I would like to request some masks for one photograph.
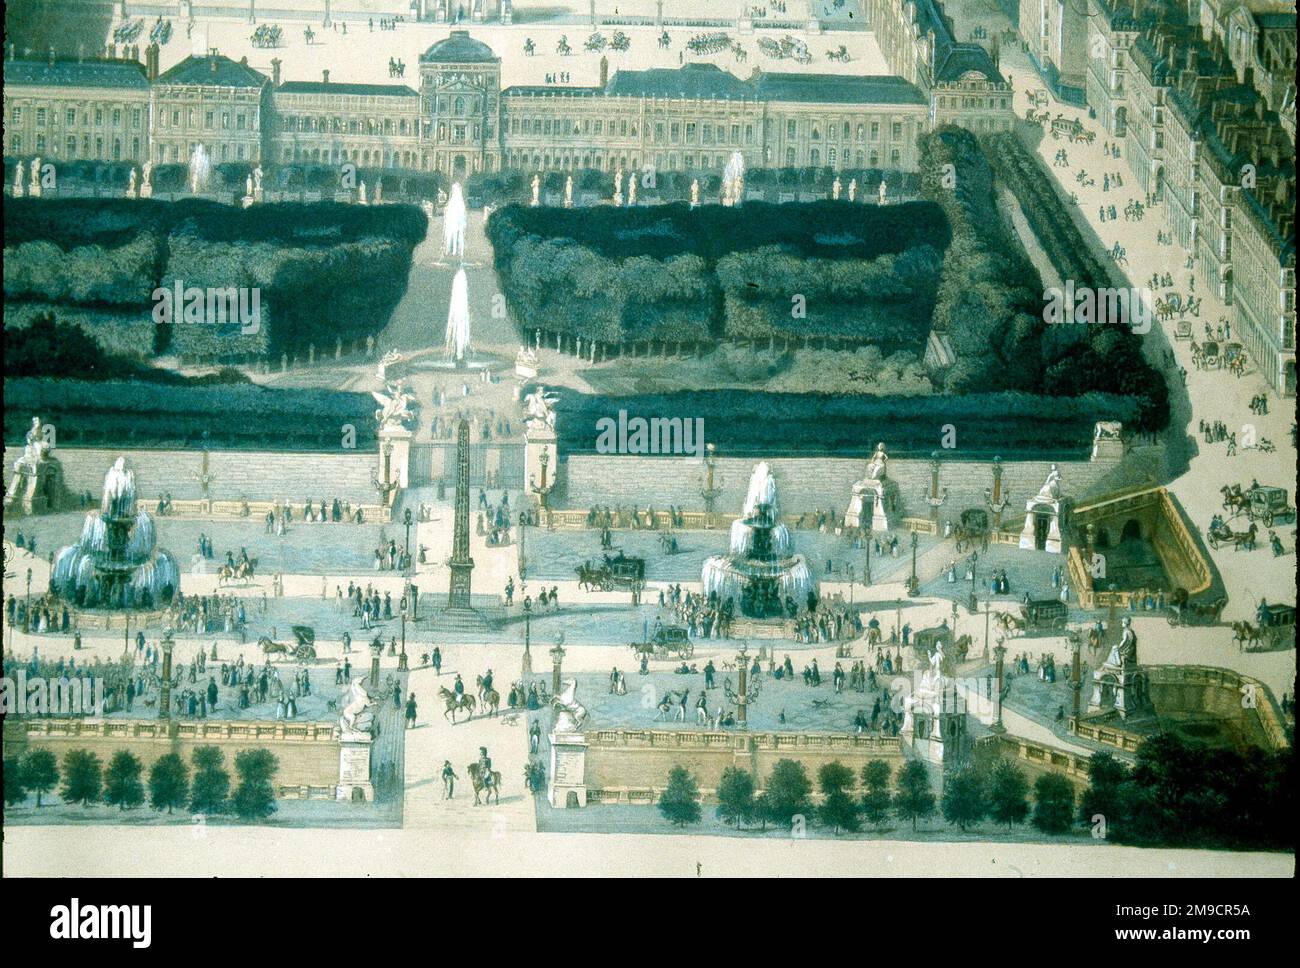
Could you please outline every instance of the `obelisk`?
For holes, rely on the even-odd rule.
[[[455,498],[453,549],[448,565],[450,572],[450,581],[447,611],[471,611],[471,576],[474,565],[470,552],[469,520],[470,512],[469,479],[469,421],[463,417],[459,421],[457,437],[457,478]]]

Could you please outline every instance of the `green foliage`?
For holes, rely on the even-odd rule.
[[[186,806],[189,796],[189,769],[178,754],[168,753],[159,758],[150,769],[149,778],[149,788],[150,804],[153,809],[171,814],[174,808]]]
[[[964,831],[984,818],[988,812],[988,802],[984,777],[974,767],[966,766],[950,772],[945,778],[942,800],[942,813],[946,822]]]
[[[37,807],[41,806],[42,795],[55,787],[58,783],[59,775],[56,757],[52,751],[38,748],[27,750],[21,761],[21,773],[23,785],[27,791],[36,793]]]
[[[763,797],[765,812],[765,819],[775,825],[790,828],[796,816],[808,817],[813,813],[811,797],[812,787],[804,767],[799,761],[783,759],[775,763],[768,778]]]
[[[726,823],[740,827],[754,819],[756,810],[753,776],[747,771],[737,767],[727,767],[720,777],[717,793],[718,804],[715,815]]]
[[[1074,790],[1069,780],[1060,774],[1046,773],[1038,777],[1034,784],[1035,802],[1032,820],[1033,826],[1044,833],[1058,834],[1067,833],[1072,826],[1075,814]]]
[[[830,827],[837,833],[842,830],[854,832],[860,828],[859,806],[851,792],[855,783],[855,777],[852,770],[838,761],[834,761],[821,766],[818,772],[818,786],[824,798],[818,810],[818,817],[822,824]]]
[[[918,760],[909,760],[900,769],[896,777],[896,788],[893,800],[893,805],[896,815],[901,819],[911,821],[913,832],[917,829],[917,821],[933,815],[935,808],[935,798],[929,784],[928,772],[924,763]]]
[[[16,756],[3,759],[3,775],[4,801],[6,806],[11,806],[23,803],[27,792],[24,782],[21,760]]]
[[[988,815],[994,822],[1009,827],[1023,823],[1029,814],[1028,793],[1028,784],[1024,771],[1010,761],[998,760],[991,769],[988,780]]]
[[[1086,825],[1092,825],[1096,816],[1100,815],[1107,827],[1119,817],[1122,801],[1120,787],[1129,777],[1129,768],[1111,753],[1104,751],[1094,752],[1090,758],[1088,766],[1089,785],[1079,799],[1079,820]]]
[[[63,786],[60,792],[61,798],[68,803],[80,803],[86,806],[99,802],[102,788],[102,765],[98,756],[86,750],[68,750],[63,757]]]
[[[145,796],[144,786],[141,780],[142,765],[138,757],[126,750],[119,750],[112,757],[104,774],[104,801],[110,805],[115,805],[123,810],[135,807],[144,802]]]
[[[891,804],[889,786],[891,778],[891,768],[887,762],[880,760],[871,760],[862,768],[861,779],[865,791],[862,799],[861,812],[867,823],[881,828],[889,819]]]
[[[658,803],[659,810],[666,820],[678,827],[698,823],[701,817],[700,796],[698,785],[693,775],[683,767],[675,766],[669,772],[667,785],[661,794]]]
[[[235,767],[240,779],[232,800],[232,806],[236,815],[243,820],[255,820],[264,818],[275,812],[276,808],[272,779],[278,768],[278,760],[269,750],[263,749],[241,750],[235,757]]]
[[[191,757],[195,770],[190,795],[190,809],[197,814],[214,814],[226,812],[228,802],[230,785],[230,777],[223,764],[224,756],[219,748],[212,746],[203,746],[195,749]]]

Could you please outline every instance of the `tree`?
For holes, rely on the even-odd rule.
[[[1000,760],[992,768],[989,779],[988,790],[989,815],[995,822],[1008,827],[1024,822],[1029,812],[1027,797],[1028,791],[1028,783],[1024,773],[1020,768],[1010,761]]]
[[[175,807],[184,807],[189,797],[189,770],[178,753],[168,753],[158,759],[153,765],[149,774],[150,805],[157,811],[165,809],[170,815]]]
[[[268,750],[264,749],[242,750],[236,755],[235,764],[240,781],[232,799],[232,805],[237,816],[243,820],[258,820],[270,815],[276,811],[274,788],[271,781],[278,768],[278,759]]]
[[[143,767],[138,757],[126,750],[119,750],[113,756],[104,775],[104,798],[106,803],[118,806],[123,810],[140,805],[145,799],[145,792],[141,778]]]
[[[764,795],[766,819],[778,826],[791,827],[796,816],[806,817],[812,813],[811,794],[812,787],[803,765],[795,760],[782,759],[775,764],[768,779]]]
[[[1058,834],[1068,832],[1075,816],[1075,800],[1073,786],[1064,776],[1054,773],[1048,773],[1038,777],[1034,787],[1036,801],[1032,821],[1033,825],[1043,833]]]
[[[24,784],[21,761],[16,757],[4,758],[3,767],[4,801],[6,806],[12,806],[23,803],[26,797],[27,790]]]
[[[893,801],[894,810],[901,819],[910,819],[915,833],[918,820],[933,815],[935,808],[935,798],[929,784],[928,772],[924,763],[918,760],[910,760],[898,772],[896,780],[896,790]]]
[[[1080,819],[1084,824],[1093,825],[1094,817],[1101,816],[1107,826],[1119,820],[1121,812],[1121,785],[1128,779],[1129,771],[1126,765],[1109,752],[1099,751],[1091,755],[1088,766],[1089,785],[1080,798]]]
[[[837,761],[822,765],[818,772],[818,784],[824,798],[818,812],[820,821],[837,833],[842,829],[853,833],[860,829],[858,804],[850,791],[856,782],[852,770]]]
[[[698,823],[701,816],[699,787],[693,775],[682,766],[675,766],[670,770],[667,786],[661,794],[658,805],[661,812],[666,819],[677,826]]]
[[[717,791],[718,805],[716,815],[726,823],[740,827],[754,819],[755,814],[754,783],[752,773],[737,767],[728,767],[723,771]]]
[[[100,800],[102,785],[102,768],[100,759],[97,755],[86,750],[69,750],[65,755],[63,761],[63,787],[60,794],[64,801],[70,803],[80,803],[87,806]]]
[[[871,760],[863,767],[861,778],[865,791],[861,805],[862,815],[868,823],[878,827],[883,826],[888,820],[891,799],[889,789],[891,770],[888,764],[881,760]]]
[[[212,814],[225,812],[229,795],[230,777],[223,765],[223,753],[219,748],[212,746],[204,746],[194,749],[192,756],[195,772],[190,793],[190,808],[193,812],[201,814]]]
[[[942,800],[942,811],[944,819],[964,831],[987,816],[988,808],[984,780],[980,773],[972,766],[957,768],[947,776],[944,785]]]
[[[59,777],[57,761],[54,752],[44,749],[31,749],[22,757],[21,768],[23,784],[26,790],[36,794],[38,808],[40,807],[42,794],[51,790],[57,785]]]

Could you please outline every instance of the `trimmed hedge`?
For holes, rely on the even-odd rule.
[[[171,325],[157,342],[182,354],[205,358],[232,358],[247,355],[304,355],[313,342],[320,352],[340,338],[350,342],[382,330],[405,291],[414,247],[426,236],[427,218],[417,207],[396,205],[354,206],[330,202],[265,204],[241,209],[207,200],[45,199],[12,199],[5,207],[5,300],[98,311],[86,320],[108,346],[120,346],[115,324],[133,330],[152,312],[155,289],[171,289],[179,279],[189,288],[260,288],[261,326],[257,333],[241,334],[237,326]]]

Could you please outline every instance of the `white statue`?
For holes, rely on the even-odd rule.
[[[379,176],[376,181],[373,200],[376,205],[382,202],[383,187],[382,180],[382,176]]]
[[[587,716],[587,710],[576,698],[576,680],[566,680],[560,693],[552,697],[552,705],[556,712],[554,733],[574,733],[579,731]]]
[[[375,412],[375,418],[379,424],[379,430],[401,428],[405,428],[407,421],[415,419],[408,406],[415,398],[407,392],[403,381],[399,379],[396,383],[386,384],[387,394],[371,391],[371,395],[380,406]]]
[[[572,207],[573,201],[573,180],[571,175],[566,177],[564,196],[564,207],[568,208]]]
[[[368,203],[366,182],[363,180],[359,183],[357,203],[363,205],[367,205]]]
[[[534,174],[531,184],[532,197],[531,204],[534,208],[540,205],[540,175]]]
[[[880,205],[884,205],[887,204],[887,185],[883,176],[879,186],[878,196]]]
[[[246,177],[246,193],[245,197],[251,199],[253,198],[253,180],[251,174]]]
[[[629,189],[628,206],[636,206],[637,184],[637,178],[629,178]]]
[[[30,167],[30,177],[28,193],[31,197],[41,197],[42,193],[42,189],[40,177],[41,165],[41,158],[37,157],[32,160]]]
[[[1037,500],[1048,501],[1056,501],[1060,499],[1061,493],[1060,481],[1061,475],[1056,464],[1052,464],[1046,480],[1037,496]]]
[[[693,208],[698,207],[699,203],[699,183],[698,179],[694,179],[691,184],[690,197],[690,206]]]
[[[50,449],[50,443],[46,436],[44,426],[39,417],[33,416],[30,429],[26,432],[23,455],[15,462],[15,468],[21,465],[35,466],[45,460]]]
[[[253,189],[255,197],[261,198],[263,190],[263,169],[259,163],[253,170]]]
[[[393,348],[386,352],[377,365],[377,374],[380,379],[386,381],[386,374],[387,368],[396,365],[404,360],[403,355]]]
[[[340,716],[339,725],[342,731],[354,733],[370,733],[373,723],[373,712],[369,709],[373,704],[364,687],[362,679],[357,679],[349,685],[343,701],[343,708]]]
[[[138,196],[143,199],[152,198],[153,188],[151,181],[153,165],[152,161],[147,161],[143,164],[142,171],[142,178]]]
[[[855,201],[857,186],[856,179],[852,179],[849,185],[848,199],[851,204]]]
[[[23,167],[20,162],[15,169],[15,175],[12,193],[12,197],[18,198],[24,196],[23,177]]]
[[[1130,669],[1138,665],[1137,638],[1131,626],[1131,619],[1128,615],[1122,619],[1122,630],[1120,639],[1112,647],[1106,661],[1107,665],[1122,668]]]
[[[616,171],[614,182],[614,186],[613,201],[616,206],[622,206],[623,194],[622,188],[624,175],[623,167],[619,167]]]
[[[837,176],[834,181],[832,187],[832,199],[836,201],[840,200],[841,188],[841,179]]]
[[[527,410],[527,422],[530,427],[539,426],[553,429],[555,424],[555,413],[552,407],[559,399],[557,395],[547,393],[544,385],[539,385],[533,393],[525,395],[524,399]]]
[[[866,480],[882,480],[886,478],[888,457],[885,450],[885,442],[879,442],[875,452],[868,462]]]
[[[133,166],[129,174],[128,186],[126,192],[126,198],[137,198],[137,171]]]

